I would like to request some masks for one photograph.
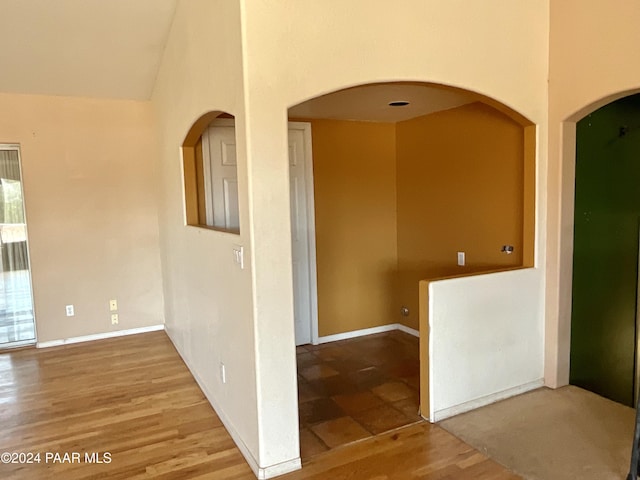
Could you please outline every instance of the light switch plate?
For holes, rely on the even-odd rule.
[[[244,250],[243,246],[239,245],[234,245],[233,247],[234,261],[236,263],[240,266],[241,269],[244,269]]]

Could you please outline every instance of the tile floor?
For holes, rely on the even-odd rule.
[[[314,346],[306,345],[297,348],[301,453],[303,460],[324,451],[422,420],[418,414],[419,396],[419,339],[399,330],[385,333]]]

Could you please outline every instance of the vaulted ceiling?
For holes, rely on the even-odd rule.
[[[134,99],[146,100],[150,97],[175,10],[176,0],[0,0],[0,17],[3,21],[0,30],[0,92]]]
[[[0,16],[3,20],[0,30],[0,92],[51,95],[146,100],[150,99],[178,0],[0,0]],[[328,118],[393,122],[461,105],[472,100],[459,92],[415,84],[385,84],[357,87],[314,99],[292,108],[289,115],[307,118]],[[405,100],[411,103],[401,108],[388,107],[388,101]]]

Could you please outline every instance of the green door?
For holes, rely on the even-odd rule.
[[[638,286],[638,251],[640,208],[640,95],[634,95],[609,104],[581,120],[577,125],[577,139],[575,209],[570,382],[618,402],[632,406],[634,401],[637,290]]]

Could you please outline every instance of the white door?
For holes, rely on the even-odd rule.
[[[295,335],[296,345],[311,343],[313,339],[312,331],[317,331],[317,298],[315,278],[315,226],[313,202],[313,190],[311,144],[311,127],[309,123],[289,122],[290,199],[292,246],[292,258],[294,301]],[[205,186],[205,194],[207,209],[207,224],[230,229],[239,229],[235,135],[235,127],[226,120],[218,120],[203,135],[203,150]]]
[[[205,195],[207,224],[233,231],[239,230],[239,220],[236,151],[235,128],[231,126],[211,126],[203,137],[203,158],[208,158],[210,162],[204,162]]]
[[[310,155],[310,124],[290,122],[288,139],[289,145],[291,220],[292,238],[292,257],[294,296],[295,337],[296,345],[311,343],[312,339],[312,328],[315,299],[315,284],[313,280],[315,276],[315,255],[312,255],[313,247],[314,224],[313,213],[310,203],[313,197],[308,190],[312,185],[309,168],[311,168]]]

